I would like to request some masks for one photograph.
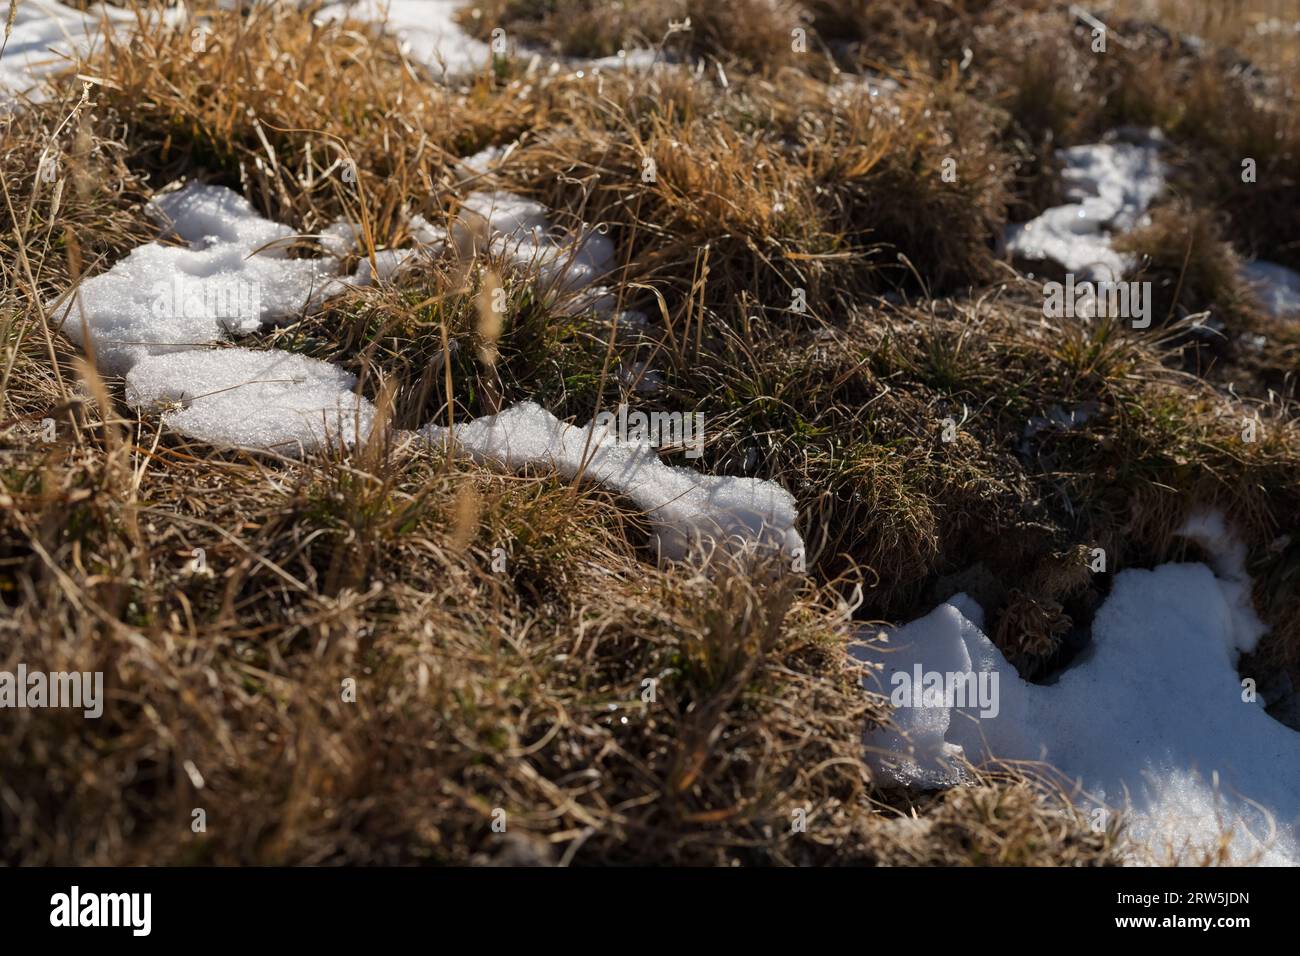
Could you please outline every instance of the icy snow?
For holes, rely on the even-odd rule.
[[[332,364],[280,350],[225,349],[186,351],[141,359],[126,375],[126,394],[129,405],[160,413],[166,424],[189,437],[218,446],[272,450],[294,455],[333,443],[351,444],[368,435],[375,415],[372,403],[354,394],[355,376]]]
[[[402,267],[408,263],[415,254],[415,250],[407,249],[397,249],[395,250],[382,250],[375,253],[373,267],[369,258],[361,258],[354,274],[354,282],[358,285],[369,285],[374,283],[377,275],[379,281],[390,281]]]
[[[774,482],[750,478],[706,476],[691,469],[665,465],[648,443],[619,442],[611,431],[567,425],[533,402],[523,402],[492,416],[486,416],[455,427],[455,442],[477,461],[496,463],[516,472],[530,465],[553,469],[566,480],[585,477],[629,498],[647,513],[655,528],[653,543],[662,557],[673,561],[707,553],[714,547],[735,553],[749,548],[780,549],[790,556],[798,556],[803,542],[794,526],[798,514],[792,496]],[[422,431],[431,441],[447,441],[449,429],[431,424]]]
[[[486,227],[490,234],[489,249],[493,254],[505,257],[510,264],[519,270],[535,270],[543,287],[574,291],[585,288],[609,271],[614,253],[612,241],[586,226],[574,232],[557,232],[551,228],[548,210],[540,204],[507,192],[475,192],[468,195],[462,204],[458,227],[466,237],[477,227]]]
[[[472,237],[486,229],[489,238],[488,250],[495,255],[502,256],[517,270],[536,272],[542,286],[570,292],[586,289],[608,272],[614,257],[613,244],[608,238],[585,224],[572,231],[553,228],[548,209],[539,203],[506,191],[477,191],[469,194],[461,204],[459,217],[453,227],[462,246]],[[488,147],[459,161],[466,170],[481,176],[491,171],[509,153],[509,147]]]
[[[430,68],[443,79],[476,72],[484,68],[491,58],[490,47],[469,36],[455,21],[454,16],[463,5],[462,0],[360,0],[354,3],[346,2],[332,3],[323,8],[318,16],[318,22],[337,21],[350,19],[386,25],[387,30],[398,39],[407,55]]]
[[[1067,204],[1049,208],[1028,223],[1008,225],[1005,237],[1006,250],[1014,257],[1034,261],[1053,261],[1080,279],[1118,281],[1133,265],[1131,259],[1113,250],[1112,235],[1132,229],[1165,184],[1165,167],[1159,156],[1159,140],[1150,134],[1136,142],[1117,141],[1077,146],[1057,151],[1063,167],[1061,175]]]
[[[291,228],[260,218],[244,198],[223,187],[191,184],[178,192],[159,197],[151,205],[152,214],[168,223],[167,232],[191,244],[188,248],[153,242],[137,247],[108,271],[83,281],[75,293],[55,314],[69,338],[85,348],[87,330],[100,368],[119,375],[146,356],[187,350],[223,339],[227,334],[253,331],[265,322],[289,317],[341,287],[335,276],[338,264],[333,260],[287,259],[282,248],[262,246],[292,236]]]
[[[346,18],[385,25],[386,29],[399,40],[405,52],[413,59],[426,65],[443,81],[483,70],[492,58],[491,47],[469,36],[455,20],[456,13],[466,5],[463,0],[349,0],[328,4],[318,16],[318,22],[338,21]],[[565,63],[595,72],[606,70],[645,70],[654,67],[661,57],[655,49],[620,50],[614,55],[594,59],[582,58],[563,58]]]
[[[188,248],[151,243],[138,247],[106,273],[87,279],[63,310],[65,332],[80,345],[91,344],[102,368],[126,375],[128,403],[160,415],[169,426],[190,437],[216,445],[299,453],[336,440],[349,444],[368,434],[374,419],[373,405],[354,393],[355,377],[336,366],[286,352],[201,348],[299,310],[341,286],[337,259],[287,259],[282,243],[293,235],[289,227],[261,218],[244,198],[222,187],[192,184],[154,200],[149,211],[165,223],[165,235],[188,242]],[[589,431],[566,425],[537,405],[527,403],[456,427],[456,440],[476,457],[518,468],[535,463],[554,468],[569,480],[582,474],[630,498],[647,512],[656,528],[655,542],[665,558],[678,559],[714,544],[728,550],[770,544],[794,554],[800,546],[793,498],[776,484],[749,478],[714,477],[663,464],[650,445],[621,443],[610,434],[591,435],[590,455],[583,454]],[[553,232],[544,206],[506,193],[475,193],[466,198],[457,229],[488,233],[490,247],[521,268],[537,268],[545,283],[577,292],[606,270],[613,253],[609,240],[584,228],[574,233]],[[383,250],[359,262],[354,283],[388,278],[414,254],[413,250]],[[324,245],[339,255],[355,247],[356,227],[342,220],[324,230]],[[436,242],[440,231],[425,221],[413,222],[413,230]],[[448,430],[430,425],[423,432],[432,440],[446,440]]]
[[[23,0],[18,5],[15,23],[0,63],[0,103],[9,97],[25,94],[31,101],[45,98],[39,86],[45,76],[73,64],[93,50],[102,23],[107,22],[111,30],[116,24],[135,23],[135,16],[116,7],[96,5],[83,12],[51,0]],[[8,2],[0,6],[0,18],[8,13]]]
[[[186,435],[215,445],[298,453],[335,441],[350,443],[367,434],[375,413],[369,402],[353,393],[355,377],[334,365],[278,350],[206,349],[234,333],[251,332],[266,322],[292,315],[343,285],[336,259],[288,259],[282,243],[294,234],[289,227],[261,218],[244,198],[224,187],[192,184],[156,198],[148,210],[163,223],[163,236],[185,241],[189,248],[153,242],[139,246],[106,272],[85,280],[71,299],[55,313],[67,335],[79,345],[92,347],[99,366],[111,374],[125,374],[128,404],[160,413],[169,426]],[[397,253],[378,253],[381,276],[401,262]],[[369,261],[357,273],[369,276]]]
[[[859,645],[854,655],[884,667],[867,685],[889,695],[895,674],[925,671],[998,674],[1000,696],[997,716],[980,718],[978,706],[947,706],[941,701],[926,701],[933,706],[897,708],[892,718],[898,729],[878,728],[866,735],[870,761],[888,780],[928,788],[955,784],[965,779],[964,767],[991,761],[1045,761],[1082,786],[1080,805],[1128,808],[1131,838],[1157,858],[1211,848],[1223,828],[1232,827],[1232,861],[1300,864],[1300,735],[1268,716],[1261,701],[1245,703],[1236,659],[1253,649],[1263,629],[1250,604],[1243,547],[1228,534],[1219,516],[1205,515],[1191,519],[1182,532],[1205,545],[1215,570],[1201,564],[1167,564],[1151,570],[1126,570],[1116,575],[1112,592],[1093,620],[1093,646],[1051,686],[1025,683],[982,631],[982,611],[970,598],[960,594],[923,618],[894,631],[884,645]],[[1270,840],[1269,815],[1278,829]]]
[[[1245,264],[1242,271],[1245,279],[1254,289],[1261,303],[1270,314],[1277,317],[1300,316],[1300,274],[1282,265],[1265,261],[1254,261]]]

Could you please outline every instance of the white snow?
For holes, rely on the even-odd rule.
[[[1060,149],[1056,155],[1064,167],[1061,174],[1067,204],[1050,208],[1029,222],[1007,226],[1004,246],[1012,256],[1033,261],[1052,261],[1077,277],[1091,281],[1118,281],[1133,265],[1131,259],[1113,250],[1112,236],[1133,228],[1165,185],[1165,167],[1159,156],[1159,140],[1151,133],[1135,142],[1114,141]]]
[[[620,49],[615,54],[584,61],[587,67],[595,71],[606,69],[621,69],[645,71],[667,63],[658,50],[647,48],[635,48],[630,50]]]
[[[92,52],[104,22],[112,29],[119,25],[135,23],[134,15],[119,8],[97,5],[81,11],[50,0],[20,0],[15,22],[0,63],[0,101],[21,95],[36,102],[45,97],[39,85],[47,75],[72,65]],[[0,7],[0,32],[9,7],[7,0]]]
[[[67,335],[79,345],[92,347],[99,367],[112,374],[125,374],[127,403],[158,414],[176,431],[211,444],[298,454],[333,441],[350,443],[368,434],[375,412],[369,402],[353,393],[355,377],[334,365],[278,350],[208,349],[232,334],[252,332],[266,322],[288,317],[343,286],[336,259],[289,259],[282,243],[294,234],[289,227],[261,218],[244,198],[223,187],[190,184],[178,191],[154,198],[148,212],[163,223],[163,236],[185,241],[188,247],[152,242],[139,246],[106,272],[85,280],[72,298],[55,313]],[[403,254],[387,251],[376,254],[382,277],[400,265]],[[358,276],[369,282],[370,262],[358,267]]]
[[[461,204],[458,218],[453,227],[462,247],[473,237],[486,230],[489,239],[488,249],[492,254],[504,257],[512,267],[521,271],[535,271],[543,287],[572,292],[586,289],[605,275],[610,269],[614,256],[613,244],[607,237],[584,223],[571,230],[553,228],[550,212],[542,204],[506,191],[477,191],[469,194]],[[487,174],[509,154],[511,146],[486,148],[459,161],[460,165],[478,177]]]
[[[336,441],[349,444],[368,434],[375,415],[370,403],[354,393],[355,377],[333,365],[286,352],[202,348],[295,312],[341,286],[337,259],[289,260],[282,245],[293,230],[258,216],[247,200],[224,188],[194,184],[154,200],[150,212],[165,223],[165,234],[188,243],[188,249],[152,242],[137,248],[107,272],[86,280],[60,314],[68,316],[63,328],[76,343],[92,345],[101,368],[126,375],[128,403],[159,415],[177,432],[216,445],[299,453]],[[793,499],[776,484],[749,478],[714,477],[662,464],[651,445],[620,443],[610,434],[593,435],[589,456],[582,453],[589,431],[568,426],[535,404],[527,403],[457,427],[456,438],[476,457],[519,468],[532,464],[553,467],[569,480],[582,474],[631,498],[652,517],[658,549],[669,560],[717,546],[728,550],[773,545],[794,553],[803,544],[793,526],[797,516]],[[545,207],[508,193],[476,193],[467,198],[457,228],[487,233],[490,247],[521,268],[536,268],[547,284],[578,291],[606,268],[613,251],[608,240],[584,228],[573,234],[552,231]],[[384,250],[358,263],[354,284],[389,278],[414,255],[414,250]],[[355,247],[356,226],[340,220],[323,231],[323,243],[338,256]],[[430,241],[438,241],[440,229],[413,218],[412,227]],[[445,441],[448,430],[428,425],[425,436]]]
[[[1264,308],[1272,315],[1277,317],[1300,316],[1300,274],[1280,264],[1258,260],[1244,264],[1242,269],[1245,280],[1251,285]]]
[[[290,317],[340,288],[335,260],[288,259],[283,248],[263,246],[292,236],[292,229],[259,217],[246,200],[224,187],[190,184],[180,191],[156,198],[150,211],[169,224],[166,232],[190,243],[188,248],[153,242],[137,247],[108,271],[84,280],[74,295],[53,313],[71,340],[85,348],[87,330],[100,368],[119,375],[146,356],[190,349],[221,340],[228,334],[253,331],[263,323]]]
[[[404,265],[410,262],[416,250],[406,249],[376,251],[373,267],[369,258],[362,258],[359,262],[353,278],[357,285],[373,285],[377,274],[379,282],[386,282],[392,279]]]
[[[387,30],[398,39],[407,55],[430,68],[441,80],[482,70],[491,61],[491,50],[487,45],[469,36],[455,21],[454,16],[463,5],[462,0],[358,0],[354,2],[332,3],[323,8],[318,16],[318,23],[348,19],[385,25]]]
[[[360,224],[345,218],[340,218],[333,221],[316,235],[316,239],[329,255],[341,259],[353,254],[365,255],[364,234]],[[440,252],[446,242],[447,232],[440,226],[432,224],[423,215],[413,214],[407,220],[407,230],[412,241],[418,246],[426,246],[431,253]],[[388,250],[389,252],[400,251],[401,255],[387,257],[393,262],[404,261],[413,250]],[[385,253],[378,252],[377,258]]]
[[[572,232],[552,229],[548,210],[539,203],[507,192],[473,192],[462,203],[458,229],[463,237],[473,234],[476,229],[486,228],[489,234],[489,250],[495,255],[503,256],[514,268],[524,271],[535,271],[543,287],[574,291],[587,287],[609,271],[614,257],[613,244],[607,237],[586,226]]]
[[[160,414],[165,423],[183,435],[218,446],[271,450],[294,456],[333,443],[351,444],[368,435],[376,413],[370,402],[354,394],[355,376],[332,364],[284,351],[226,348],[157,355],[142,359],[126,374],[126,395],[129,405]]]
[[[992,761],[1046,761],[1083,787],[1075,799],[1085,808],[1105,804],[1128,810],[1134,860],[1175,856],[1185,860],[1213,846],[1221,832],[1230,827],[1232,861],[1300,864],[1300,735],[1268,716],[1261,701],[1246,702],[1236,665],[1239,655],[1253,649],[1263,629],[1250,604],[1243,547],[1228,534],[1219,516],[1194,517],[1183,530],[1209,550],[1216,571],[1202,564],[1167,564],[1154,569],[1121,571],[1093,623],[1093,645],[1051,685],[1025,683],[982,631],[982,611],[970,598],[960,594],[925,617],[893,632],[885,645],[857,645],[854,655],[883,666],[868,686],[889,696],[899,674],[911,674],[918,663],[924,671],[998,675],[997,715],[980,717],[980,707],[930,699],[929,706],[897,708],[892,716],[898,730],[882,728],[867,732],[869,760],[888,780],[919,787],[950,786],[967,779],[966,767]]]
[[[285,253],[282,248],[270,245],[292,237],[295,233],[288,226],[261,218],[243,196],[225,187],[191,183],[180,189],[154,197],[147,208],[148,213],[164,225],[162,238],[178,238],[199,250],[222,244],[237,244],[251,252],[262,247],[262,255],[284,258]]]
[[[477,461],[495,463],[515,471],[531,466],[553,469],[567,481],[582,476],[629,498],[648,514],[655,528],[653,543],[662,557],[672,561],[709,553],[714,547],[734,553],[754,548],[780,549],[790,556],[799,556],[803,542],[794,526],[798,514],[792,497],[776,483],[759,479],[707,476],[686,468],[665,465],[648,443],[618,442],[611,431],[567,425],[533,402],[523,402],[492,416],[486,416],[455,427],[455,441]],[[430,424],[422,432],[431,441],[444,442],[449,438],[447,428]]]
[[[384,25],[387,31],[398,39],[407,55],[430,68],[439,79],[444,81],[481,72],[492,61],[492,47],[466,34],[454,17],[467,4],[462,0],[348,0],[328,4],[317,17],[318,22],[341,21],[345,18]],[[595,73],[617,70],[648,70],[663,60],[655,49],[635,48],[595,59],[570,57],[560,58],[565,64]],[[552,63],[553,70],[559,67],[559,61]],[[514,43],[506,35],[502,36],[509,43]]]
[[[511,147],[506,146],[488,146],[474,154],[460,159],[458,164],[473,175],[482,176],[488,173],[505,158]]]
[[[411,217],[408,225],[411,237],[417,244],[428,247],[431,252],[436,252],[444,248],[447,238],[447,230],[441,226],[431,223],[422,215],[416,214]]]
[[[318,242],[329,254],[337,258],[343,258],[360,248],[362,244],[362,235],[361,228],[358,224],[340,217],[329,224],[317,236]]]

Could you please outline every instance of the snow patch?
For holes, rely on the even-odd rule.
[[[40,84],[49,75],[74,64],[91,53],[101,36],[101,28],[105,23],[110,30],[135,22],[135,16],[128,11],[105,5],[96,5],[81,11],[51,0],[23,0],[18,4],[15,22],[0,64],[0,103],[18,95],[37,102],[46,98]],[[8,13],[8,2],[0,8],[0,18]]]
[[[1282,265],[1265,261],[1254,261],[1245,264],[1242,269],[1243,277],[1254,290],[1261,303],[1270,314],[1277,317],[1300,316],[1300,274]]]
[[[502,256],[516,269],[536,272],[543,287],[567,291],[583,290],[609,271],[614,257],[613,244],[607,237],[585,226],[574,232],[552,230],[548,211],[541,204],[507,192],[473,192],[462,203],[457,228],[464,242],[477,230],[486,228],[490,237],[488,247],[493,254]]]
[[[751,548],[780,549],[790,556],[801,555],[803,541],[794,527],[797,515],[794,499],[775,482],[750,478],[706,476],[687,468],[666,466],[648,443],[618,442],[609,430],[568,425],[535,403],[523,402],[492,416],[486,416],[455,427],[455,442],[477,461],[496,463],[514,472],[533,465],[553,469],[567,481],[582,476],[629,498],[647,513],[655,528],[653,543],[661,557],[674,561],[707,554],[714,547],[734,553]],[[430,441],[447,442],[449,429],[431,424],[421,431]]]
[[[415,250],[409,249],[397,249],[376,251],[373,266],[369,258],[362,258],[359,262],[353,277],[354,283],[358,285],[373,285],[376,279],[380,282],[389,282],[416,254]]]
[[[1061,149],[1056,155],[1063,166],[1061,177],[1067,204],[1047,209],[1028,223],[1008,225],[1005,235],[1006,251],[1015,258],[1058,263],[1065,271],[1088,281],[1117,281],[1134,266],[1132,259],[1113,250],[1112,235],[1127,231],[1139,223],[1148,206],[1164,187],[1167,172],[1159,154],[1159,140],[1153,130],[1131,142],[1113,141]]]
[[[206,349],[231,333],[252,331],[265,322],[291,314],[342,286],[337,259],[297,260],[287,258],[281,244],[293,234],[289,227],[260,218],[246,200],[225,188],[193,184],[153,201],[149,212],[165,223],[166,234],[188,243],[188,248],[151,243],[138,247],[106,273],[87,279],[63,309],[65,331],[79,344],[92,347],[102,368],[125,375],[129,404],[155,413],[181,434],[215,445],[301,454],[332,442],[353,443],[369,434],[376,416],[372,404],[354,393],[355,377],[334,365],[279,350]],[[748,478],[713,477],[663,464],[650,444],[619,443],[612,434],[571,427],[533,403],[526,403],[456,427],[456,441],[478,459],[496,461],[515,469],[536,464],[552,467],[570,481],[582,474],[629,497],[647,512],[655,526],[655,541],[662,556],[676,560],[717,546],[728,549],[774,546],[797,555],[803,544],[794,527],[797,514],[792,497],[774,483]],[[508,193],[476,193],[467,198],[463,211],[488,233],[492,247],[519,265],[538,269],[550,285],[582,291],[613,257],[609,240],[585,230],[554,236],[544,207]],[[354,284],[390,278],[415,252],[387,249],[358,263]],[[356,226],[340,220],[323,231],[327,247],[341,255],[355,247]],[[422,431],[430,440],[447,440],[448,430],[431,424]],[[411,225],[436,242],[440,231],[425,221]],[[256,294],[221,298],[233,287]]]
[[[278,350],[206,349],[229,335],[254,331],[265,323],[293,315],[345,286],[335,259],[305,260],[288,258],[282,243],[294,234],[290,227],[261,218],[244,198],[223,187],[190,184],[178,191],[154,198],[147,211],[164,224],[163,236],[185,241],[189,248],[152,242],[136,248],[106,272],[87,279],[56,313],[70,339],[95,354],[98,365],[108,373],[126,375],[126,399],[132,406],[159,413],[168,425],[189,437],[216,445],[300,454],[337,440],[349,444],[369,433],[374,417],[373,405],[354,393],[355,377],[334,365]],[[401,265],[402,253],[384,252],[376,256],[381,277]],[[369,260],[358,267],[358,277],[370,281]]]
[[[443,80],[480,71],[491,61],[492,53],[487,45],[469,36],[455,20],[455,15],[463,5],[462,0],[357,0],[357,2],[341,2],[328,4],[318,13],[317,22],[324,23],[350,19],[383,25],[401,44],[403,51],[414,60],[425,65]]]
[[[1025,683],[981,630],[979,607],[963,594],[889,635],[886,645],[858,645],[853,654],[882,668],[868,686],[889,695],[897,674],[927,671],[998,675],[999,693],[997,715],[981,717],[977,705],[900,707],[893,714],[894,727],[868,731],[869,762],[886,778],[908,786],[943,787],[967,780],[969,766],[991,761],[1047,761],[1081,786],[1080,805],[1091,809],[1100,802],[1127,809],[1135,853],[1145,846],[1155,857],[1209,850],[1230,826],[1232,861],[1300,864],[1300,735],[1267,715],[1260,700],[1245,703],[1236,666],[1238,655],[1253,648],[1264,628],[1250,606],[1243,547],[1227,531],[1220,516],[1198,514],[1183,529],[1210,551],[1217,574],[1204,564],[1176,564],[1117,573],[1111,593],[1094,619],[1092,647],[1052,686]]]
[[[186,436],[217,446],[276,451],[295,456],[334,443],[349,445],[369,434],[376,412],[369,401],[353,393],[356,377],[332,364],[280,350],[258,351],[240,348],[180,352],[144,358],[126,374],[126,398],[131,406],[159,413],[165,423]]]
[[[105,273],[86,279],[65,303],[52,309],[70,339],[84,348],[92,346],[99,366],[111,374],[122,374],[144,357],[187,350],[222,340],[226,335],[254,331],[264,323],[289,318],[342,288],[335,260],[288,259],[283,248],[263,247],[293,235],[291,228],[260,218],[246,200],[224,187],[190,184],[178,192],[156,198],[149,212],[168,223],[167,233],[190,243],[189,249],[153,242],[137,247]]]

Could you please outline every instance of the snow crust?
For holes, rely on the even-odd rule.
[[[376,414],[370,402],[352,392],[357,382],[353,375],[332,364],[285,351],[229,348],[171,353],[144,358],[126,374],[126,397],[130,405],[160,414],[165,424],[186,436],[218,446],[269,450],[294,455],[331,444],[349,445],[368,435]]]
[[[964,593],[889,635],[887,643],[855,646],[855,656],[882,666],[867,686],[888,696],[902,674],[926,672],[997,675],[997,714],[982,716],[978,703],[935,697],[894,711],[894,725],[868,731],[869,762],[889,781],[924,788],[960,784],[971,767],[993,761],[1046,761],[1082,787],[1075,799],[1083,807],[1127,808],[1135,861],[1175,858],[1188,861],[1213,847],[1222,831],[1231,831],[1231,861],[1300,864],[1300,735],[1267,715],[1261,700],[1246,701],[1236,667],[1239,655],[1253,649],[1264,629],[1250,604],[1244,547],[1228,533],[1220,516],[1198,514],[1182,530],[1210,552],[1214,570],[1199,562],[1121,571],[1093,623],[1093,645],[1050,686],[1025,683],[983,632],[982,610]]]
[[[34,102],[46,98],[40,85],[46,76],[69,66],[92,51],[101,34],[101,26],[107,24],[109,29],[136,22],[133,15],[119,8],[97,4],[83,11],[49,0],[23,0],[18,5],[15,23],[0,63],[0,102],[22,95]],[[0,19],[8,13],[8,2],[0,12]]]
[[[349,444],[367,436],[375,420],[374,406],[354,393],[356,378],[333,365],[286,352],[204,347],[295,314],[342,286],[337,259],[288,259],[283,245],[293,230],[260,217],[244,198],[222,187],[192,184],[154,200],[149,211],[164,224],[164,236],[187,242],[187,248],[152,242],[137,248],[107,272],[86,280],[63,310],[65,332],[78,344],[91,347],[103,369],[126,377],[128,403],[156,414],[180,434],[216,445],[298,453],[336,442]],[[801,547],[793,498],[775,483],[749,478],[714,477],[663,464],[650,444],[619,442],[612,433],[568,426],[534,403],[527,403],[456,427],[456,442],[475,457],[518,469],[534,464],[555,469],[568,480],[583,475],[630,498],[650,515],[659,552],[670,560],[716,548],[776,547],[794,554]],[[519,267],[538,270],[544,284],[572,291],[585,290],[613,258],[609,240],[584,228],[572,233],[554,231],[544,206],[507,193],[473,193],[464,202],[456,228],[487,235],[491,248]],[[389,278],[415,255],[409,250],[384,250],[360,261],[353,282],[360,285]],[[356,226],[340,220],[322,232],[325,247],[341,255],[355,248]],[[411,231],[436,242],[441,231],[421,220]],[[446,441],[447,429],[428,425],[425,437]]]
[[[231,333],[248,333],[264,323],[287,319],[340,288],[335,260],[287,259],[284,249],[266,245],[291,237],[292,229],[259,217],[244,198],[223,187],[193,184],[152,201],[149,212],[166,223],[165,234],[187,241],[189,248],[154,242],[139,246],[106,272],[84,280],[71,298],[53,311],[69,338],[83,348],[92,347],[100,367],[111,374],[123,374],[144,357],[186,350],[220,341]]]
[[[387,31],[398,39],[407,55],[428,67],[440,80],[447,81],[481,72],[492,62],[493,54],[490,45],[469,36],[456,21],[455,14],[466,5],[463,0],[349,0],[326,5],[317,17],[318,22],[340,21],[346,18],[383,25]],[[662,60],[654,49],[620,50],[614,55],[594,59],[580,58],[559,58],[566,64],[594,72],[609,70],[649,70]]]
[[[469,36],[455,21],[454,16],[463,5],[462,0],[358,0],[354,2],[331,3],[324,7],[318,16],[318,23],[351,19],[386,25],[386,29],[398,39],[407,55],[428,67],[442,79],[479,72],[491,61],[492,53],[488,45]]]
[[[1242,271],[1247,283],[1251,285],[1264,308],[1272,315],[1278,317],[1300,316],[1300,273],[1279,264],[1258,260],[1244,264]]]
[[[681,560],[719,548],[732,553],[751,548],[778,549],[793,557],[801,554],[803,542],[795,528],[797,513],[793,497],[775,482],[751,478],[707,476],[690,469],[665,465],[649,443],[619,442],[609,428],[569,426],[535,403],[523,402],[492,416],[486,416],[454,428],[454,442],[477,461],[495,463],[515,472],[530,466],[552,469],[568,481],[582,476],[627,497],[647,513],[654,526],[653,544],[664,559]],[[429,424],[422,433],[433,442],[448,442],[449,429]]]
[[[167,424],[184,435],[216,445],[300,454],[334,442],[351,443],[367,435],[375,417],[372,404],[354,393],[355,377],[334,365],[287,352],[208,348],[235,334],[252,332],[267,323],[289,318],[345,286],[335,259],[288,259],[283,243],[294,234],[290,227],[261,218],[244,198],[226,188],[193,183],[152,200],[147,211],[163,224],[163,237],[185,241],[186,247],[153,242],[139,246],[106,272],[85,280],[66,304],[51,310],[71,340],[94,354],[99,367],[108,373],[125,375],[127,403],[160,414]],[[377,254],[381,275],[396,268],[403,259],[394,252]],[[368,259],[357,271],[361,280],[370,281]]]
[[[1059,264],[1065,271],[1088,281],[1118,281],[1133,265],[1132,259],[1113,250],[1112,237],[1135,227],[1150,204],[1164,187],[1167,172],[1159,154],[1159,139],[1147,133],[1134,142],[1114,141],[1065,148],[1057,152],[1066,204],[1050,208],[1026,223],[1008,225],[1005,236],[1005,248],[1014,257],[1034,261],[1050,261]]]
[[[612,242],[605,236],[584,226],[573,232],[552,230],[548,209],[540,204],[507,192],[473,192],[462,203],[458,228],[465,237],[472,236],[474,229],[486,228],[489,233],[489,252],[504,257],[515,268],[522,271],[535,271],[542,286],[567,291],[584,289],[610,270],[614,254]]]

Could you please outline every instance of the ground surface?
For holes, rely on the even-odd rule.
[[[888,701],[865,691],[845,644],[863,627],[911,621],[960,589],[979,597],[990,636],[1027,680],[1058,667],[1110,588],[1079,565],[1098,546],[1114,571],[1203,556],[1174,532],[1196,508],[1219,510],[1245,542],[1255,607],[1269,631],[1239,669],[1266,684],[1300,680],[1300,439],[1294,399],[1300,325],[1269,314],[1240,277],[1240,260],[1255,257],[1300,270],[1295,4],[1109,4],[1107,51],[1067,5],[1046,0],[629,2],[490,0],[459,16],[487,44],[500,28],[509,43],[484,71],[444,83],[371,22],[321,23],[291,6],[191,4],[211,30],[148,18],[49,80],[44,98],[9,113],[0,145],[0,662],[105,673],[108,704],[98,721],[59,711],[7,711],[0,725],[0,860],[13,863],[1115,863],[1123,815],[1098,831],[1033,767],[984,774],[976,784],[918,796],[879,786],[863,759],[863,729],[889,715]],[[143,204],[179,179],[227,186],[306,238],[342,217],[365,224],[359,259],[407,243],[414,214],[446,226],[472,190],[503,189],[540,201],[561,225],[598,224],[613,245],[619,304],[648,318],[623,334],[489,254],[436,256],[385,284],[350,290],[239,343],[327,360],[354,374],[384,423],[361,446],[295,458],[217,449],[171,430],[157,411],[129,406],[123,380],[88,363],[48,304],[158,235]],[[408,431],[492,413],[525,399],[579,425],[614,406],[704,414],[705,454],[664,459],[711,474],[770,479],[794,495],[807,554],[801,570],[658,563],[643,511],[602,486],[463,462]],[[1146,224],[1121,240],[1155,290],[1155,322],[1141,332],[1117,321],[1044,321],[1043,276],[998,253],[1002,230],[1060,202],[1057,152],[1127,126],[1162,130],[1171,175]],[[653,49],[660,67],[592,70],[580,60]],[[1025,433],[1031,419],[1083,406],[1087,423]],[[485,174],[457,162],[487,147],[514,147]],[[498,283],[510,305],[498,330],[481,307]]]

